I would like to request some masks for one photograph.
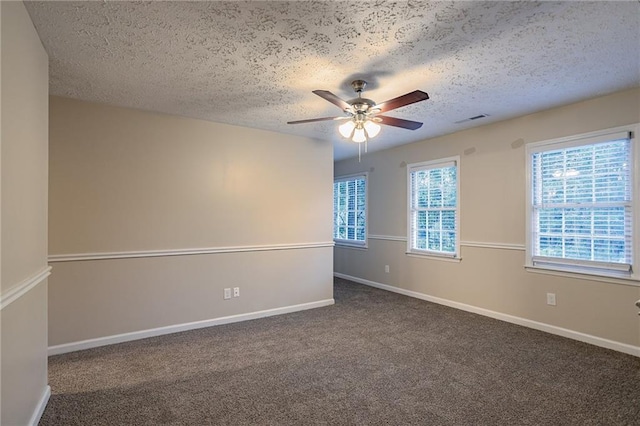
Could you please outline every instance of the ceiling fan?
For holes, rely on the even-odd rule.
[[[362,97],[362,93],[367,83],[363,80],[354,80],[351,85],[357,94],[356,98],[346,101],[326,90],[314,90],[313,93],[319,96],[341,108],[346,115],[337,117],[327,117],[294,121],[290,121],[286,124],[299,124],[323,121],[350,120],[338,127],[341,135],[359,144],[365,141],[365,151],[367,139],[375,137],[379,133],[381,124],[412,130],[420,128],[424,123],[391,117],[381,114],[407,105],[429,99],[428,93],[418,90],[414,91],[379,104],[369,99]]]

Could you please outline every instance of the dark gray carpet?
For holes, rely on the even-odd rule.
[[[40,425],[291,425],[312,424],[335,425],[640,425],[640,359],[627,355],[415,299],[336,279],[334,306],[246,322],[186,332],[62,355],[50,358],[49,370],[52,395]]]

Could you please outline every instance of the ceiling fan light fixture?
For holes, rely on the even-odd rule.
[[[360,143],[364,142],[368,139],[367,138],[364,127],[359,126],[355,128],[355,130],[352,139],[353,142]]]
[[[356,125],[353,120],[350,120],[339,126],[339,133],[345,138],[350,138],[356,126]]]
[[[371,120],[367,120],[364,124],[364,128],[369,138],[373,138],[377,136],[380,132],[381,126]]]

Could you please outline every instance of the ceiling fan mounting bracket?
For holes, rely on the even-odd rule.
[[[359,94],[363,91],[367,84],[367,82],[363,80],[355,80],[353,81],[352,81],[351,85],[354,91]]]

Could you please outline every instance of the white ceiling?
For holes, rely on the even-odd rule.
[[[384,126],[380,135],[369,143],[370,151],[408,143],[640,85],[640,2],[505,2],[491,1],[453,2],[413,1],[391,2],[373,1],[123,2],[25,2],[50,59],[50,93],[55,95],[312,137],[333,142],[336,160],[357,155],[357,145],[340,139],[334,122],[288,125],[287,121],[343,114],[338,107],[311,93],[316,89],[328,90],[346,100],[354,97],[349,82],[360,77],[369,82],[365,96],[379,103],[417,89],[428,92],[432,99],[387,113],[391,116],[425,122],[421,129],[413,131]],[[491,117],[471,122],[455,123],[483,113]]]

